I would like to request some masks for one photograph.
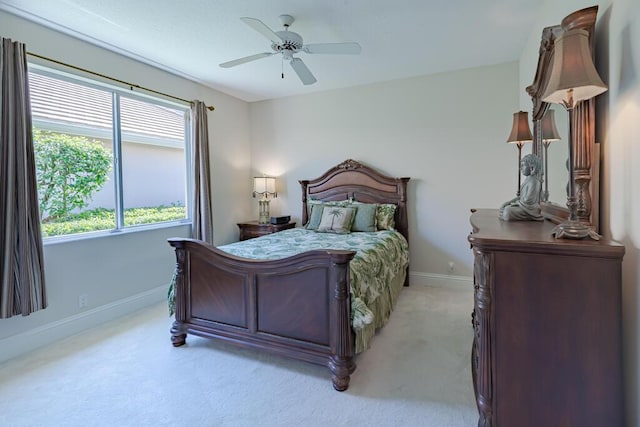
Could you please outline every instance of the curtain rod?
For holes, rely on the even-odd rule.
[[[172,99],[181,101],[192,105],[193,102],[182,98],[151,89],[135,84],[134,84],[96,72],[66,63],[30,52],[27,52],[28,55],[51,62],[67,67],[104,78],[130,87],[131,91],[135,88],[149,92],[167,97]],[[214,106],[206,106],[207,110],[214,111]]]

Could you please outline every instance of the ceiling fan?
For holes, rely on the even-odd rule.
[[[284,30],[275,32],[258,19],[247,17],[240,18],[243,22],[258,32],[271,41],[271,48],[274,52],[265,52],[256,54],[219,64],[223,68],[228,68],[270,56],[280,53],[283,60],[287,60],[304,85],[310,85],[316,82],[317,80],[305,64],[302,59],[292,56],[302,52],[309,54],[359,54],[361,51],[361,47],[357,42],[334,43],[326,43],[304,44],[303,39],[299,34],[289,30],[289,26],[294,22],[294,18],[290,15],[285,14],[278,16],[284,26]],[[281,77],[284,78],[284,72]]]

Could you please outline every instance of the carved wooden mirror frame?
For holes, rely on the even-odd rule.
[[[573,147],[574,151],[573,168],[574,191],[576,198],[578,219],[588,223],[598,231],[599,227],[599,146],[595,141],[595,99],[579,102],[571,112],[562,111],[572,120],[573,132]],[[541,120],[550,105],[541,99],[549,79],[552,67],[552,57],[556,38],[565,31],[578,28],[588,30],[592,56],[594,52],[595,40],[594,32],[598,6],[593,6],[573,13],[564,18],[560,25],[543,28],[536,74],[532,84],[526,88],[527,93],[531,96],[533,104],[532,118],[533,122],[533,141],[532,152],[542,158],[542,133]],[[570,215],[566,205],[559,205],[546,201],[541,203],[542,216],[556,223],[562,222]]]

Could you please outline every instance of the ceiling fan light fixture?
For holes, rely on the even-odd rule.
[[[285,60],[289,61],[293,59],[293,52],[289,51],[281,51],[283,60]]]

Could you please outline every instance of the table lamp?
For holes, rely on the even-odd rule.
[[[269,208],[269,196],[277,197],[276,186],[276,179],[273,177],[261,176],[263,177],[253,177],[254,183],[253,198],[259,195],[263,196],[259,200],[259,216],[258,223],[263,224],[268,224],[270,219]]]
[[[606,91],[607,87],[602,81],[598,74],[592,59],[589,43],[589,33],[582,29],[574,29],[565,32],[556,39],[553,55],[553,65],[548,84],[542,96],[543,102],[560,104],[568,111],[569,179],[569,191],[567,205],[569,212],[569,218],[555,227],[552,233],[556,238],[581,239],[588,237],[598,241],[601,237],[592,229],[590,225],[577,219],[577,205],[574,190],[574,153],[572,117],[575,105],[582,101],[592,98]]]
[[[506,143],[515,143],[518,148],[518,180],[516,197],[520,197],[521,177],[520,165],[522,157],[521,154],[522,147],[525,142],[532,142],[532,135],[528,121],[528,112],[520,111],[513,114],[513,120],[512,129]]]
[[[542,141],[544,148],[544,178],[545,186],[542,197],[543,201],[549,201],[548,180],[549,179],[548,172],[548,148],[551,142],[560,140],[561,138],[558,132],[555,122],[554,110],[549,109],[543,117],[541,123]]]

